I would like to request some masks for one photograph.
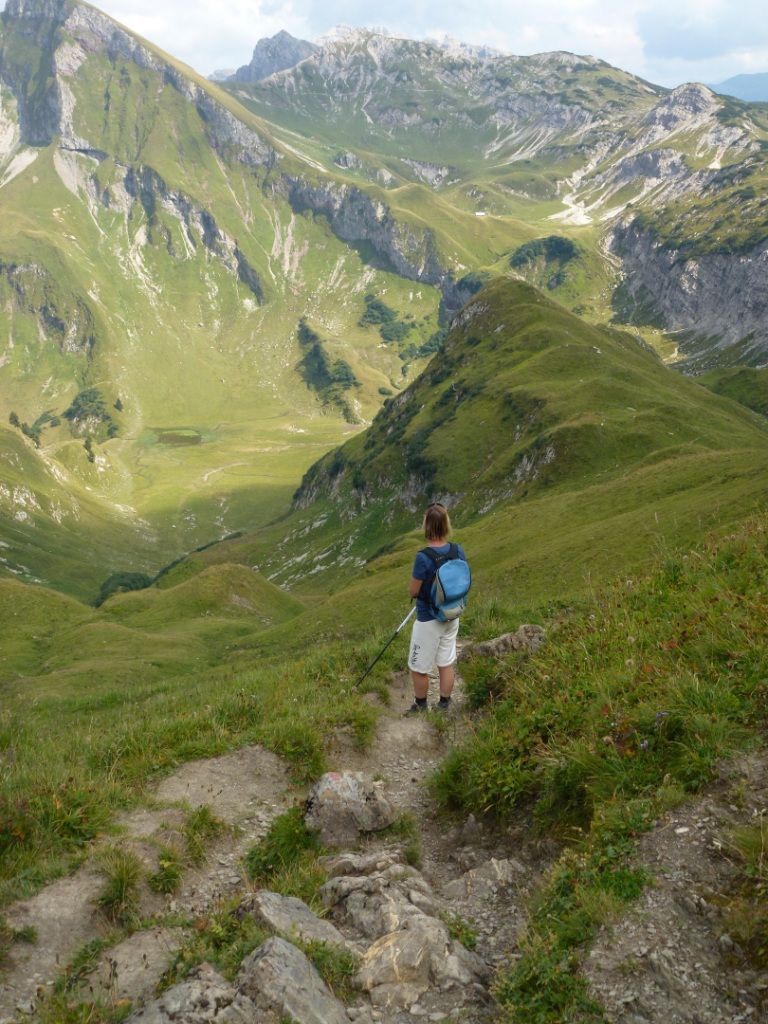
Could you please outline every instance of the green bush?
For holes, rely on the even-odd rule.
[[[564,264],[578,257],[580,252],[576,244],[566,237],[554,235],[550,235],[527,242],[517,248],[510,258],[510,265],[514,268],[518,269],[529,266],[542,256],[547,263],[556,261]]]
[[[365,295],[366,308],[359,321],[359,326],[387,324],[395,320],[397,315],[395,311],[381,300],[371,293]]]

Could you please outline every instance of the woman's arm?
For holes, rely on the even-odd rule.
[[[423,581],[416,578],[412,577],[409,584],[409,594],[411,599],[416,598],[419,594]]]

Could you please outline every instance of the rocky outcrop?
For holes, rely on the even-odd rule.
[[[186,1024],[275,1024],[277,1018],[273,1015],[259,1012],[251,1000],[241,994],[208,964],[204,964],[194,970],[186,980],[168,989],[159,999],[131,1015],[125,1024],[178,1024],[182,1021]]]
[[[346,942],[345,938],[331,922],[318,918],[302,900],[265,890],[259,890],[245,899],[238,909],[238,916],[250,915],[260,923],[274,931],[291,937],[295,936],[304,942],[323,942],[344,946]]]
[[[256,45],[250,62],[236,70],[229,80],[240,83],[257,82],[279,71],[291,68],[317,51],[319,47],[308,41],[296,38],[283,30],[271,37],[259,40]]]
[[[4,307],[31,316],[37,321],[39,336],[52,340],[63,355],[91,357],[96,343],[96,328],[92,312],[83,299],[70,293],[42,266],[36,263],[18,264],[0,262],[0,299]]]
[[[323,844],[334,846],[356,841],[360,834],[379,831],[391,825],[396,817],[396,812],[384,794],[383,786],[361,773],[353,772],[331,772],[326,774],[314,785],[307,799],[305,821],[309,829],[318,833]]]
[[[355,859],[354,855],[345,854],[327,866],[332,870],[350,869],[364,873],[336,874],[321,889],[322,901],[344,927],[372,942],[363,954],[356,980],[358,987],[368,992],[374,1007],[410,1008],[428,990],[448,991],[476,984],[487,977],[487,970],[481,959],[450,936],[448,928],[439,915],[438,903],[430,885],[418,870],[402,863],[394,851],[380,851],[366,859]]]
[[[499,657],[511,651],[525,650],[535,653],[544,642],[546,635],[544,629],[537,625],[526,624],[519,627],[516,631],[504,634],[491,640],[464,644],[459,655],[461,660],[479,657]]]
[[[622,258],[621,316],[630,322],[658,322],[667,330],[688,332],[678,343],[681,356],[694,358],[696,366],[701,368],[729,361],[728,348],[739,344],[738,360],[759,366],[768,365],[768,241],[743,254],[714,252],[693,256],[669,247],[658,239],[653,231],[629,219],[612,231],[610,249]]]
[[[128,167],[125,172],[123,183],[128,202],[114,188],[102,194],[102,202],[109,207],[127,210],[131,200],[139,202],[143,209],[151,229],[158,209],[162,209],[180,222],[189,247],[193,250],[201,243],[212,256],[219,259],[226,269],[248,287],[260,303],[264,300],[264,293],[259,276],[240,249],[236,241],[219,227],[212,212],[202,207],[181,191],[171,189],[157,172],[146,166]],[[166,242],[173,256],[171,239],[166,234]]]
[[[452,169],[448,166],[421,161],[408,158],[404,158],[403,163],[407,165],[414,172],[418,179],[434,188],[440,187],[448,177]]]
[[[386,204],[375,199],[355,186],[328,181],[315,182],[302,178],[285,175],[284,180],[291,205],[297,213],[309,210],[327,217],[332,230],[343,242],[369,242],[380,256],[385,258],[394,270],[403,277],[443,287],[451,283],[451,276],[441,262],[433,233],[429,230],[396,220]]]
[[[256,1007],[279,1015],[280,1020],[288,1019],[299,1024],[349,1024],[345,1006],[333,996],[314,967],[303,953],[290,943],[280,938],[274,937],[266,941],[243,961],[235,981],[238,992],[252,1000]]]

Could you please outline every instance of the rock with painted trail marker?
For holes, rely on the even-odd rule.
[[[329,846],[337,846],[355,842],[360,834],[380,831],[391,825],[396,819],[396,811],[383,792],[383,784],[362,773],[352,772],[330,772],[321,777],[312,789],[307,800],[305,815],[305,823],[309,829],[318,833],[322,842]]]

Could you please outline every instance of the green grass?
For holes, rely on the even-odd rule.
[[[237,915],[235,903],[223,906],[207,916],[198,918],[193,924],[192,933],[183,944],[157,987],[162,991],[183,980],[193,968],[204,962],[213,965],[230,981],[235,977],[243,959],[269,937],[269,932],[255,923],[254,918],[249,914]]]
[[[114,846],[106,848],[99,852],[97,859],[98,868],[104,876],[104,884],[97,898],[97,905],[111,923],[119,925],[128,925],[137,921],[139,905],[139,886],[144,873],[141,863],[136,854],[129,850]],[[169,891],[162,888],[156,891]]]
[[[194,865],[203,862],[205,848],[210,842],[223,834],[227,828],[226,824],[215,815],[208,806],[204,804],[188,813],[182,831],[185,843],[187,856]]]
[[[418,822],[415,816],[410,812],[404,812],[381,834],[394,837],[404,843],[403,852],[407,863],[416,868],[422,868],[423,852],[423,846]]]
[[[249,877],[254,884],[290,896],[295,896],[320,910],[317,892],[326,876],[317,861],[318,856],[323,852],[317,836],[308,830],[304,823],[302,808],[297,806],[277,817],[272,823],[266,836],[251,848],[246,855],[245,864]]]
[[[353,985],[353,980],[359,968],[359,956],[348,948],[317,940],[306,942],[297,942],[293,940],[311,961],[333,994],[337,998],[346,1003],[359,999],[359,990]]]
[[[707,530],[738,521],[763,499],[767,433],[753,414],[668,371],[624,334],[590,327],[524,285],[500,281],[475,296],[480,315],[447,338],[445,353],[431,364],[410,392],[396,397],[363,440],[356,438],[315,470],[319,499],[266,530],[209,547],[174,567],[151,589],[116,595],[95,611],[66,598],[13,582],[0,586],[3,616],[12,627],[10,647],[4,647],[2,746],[13,753],[16,772],[3,780],[0,801],[4,833],[1,899],[35,890],[43,879],[63,870],[107,824],[115,810],[138,800],[152,781],[189,758],[213,756],[246,742],[259,742],[286,757],[299,781],[316,777],[324,768],[326,745],[337,728],[348,728],[362,746],[372,734],[377,712],[353,686],[403,615],[404,589],[414,551],[422,542],[415,529],[421,516],[404,501],[381,500],[373,482],[386,480],[389,494],[409,493],[409,458],[437,467],[421,493],[459,493],[453,516],[474,568],[475,586],[465,627],[485,637],[503,621],[545,615],[550,604],[574,602],[617,570],[635,573],[661,545],[690,546]],[[365,686],[379,692],[387,669],[403,660],[403,642],[394,643]],[[533,463],[551,445],[557,457],[510,487],[516,468]],[[341,483],[325,494],[337,466]],[[286,582],[296,589],[289,595],[275,588]],[[363,507],[358,488],[369,488]]]
[[[739,870],[734,891],[725,895],[723,906],[728,933],[758,968],[763,969],[768,965],[768,912],[765,907],[768,894],[768,827],[763,817],[755,825],[745,826],[735,830],[728,837],[728,848],[735,857]]]
[[[184,871],[184,860],[180,851],[173,846],[162,844],[158,851],[158,869],[147,877],[147,884],[152,891],[162,894],[171,894],[178,890]]]
[[[449,934],[451,938],[459,942],[470,950],[474,950],[477,943],[477,933],[474,926],[460,916],[442,912],[439,916],[448,929]]]
[[[152,782],[190,758],[214,756],[247,743],[261,743],[285,757],[298,782],[317,777],[325,767],[325,745],[337,728],[350,729],[363,745],[370,738],[377,712],[350,688],[348,653],[337,646],[293,662],[235,674],[225,669],[193,679],[146,683],[134,678],[132,690],[112,689],[109,679],[87,696],[51,692],[20,714],[26,701],[23,690],[10,701],[3,724],[3,747],[14,751],[16,771],[3,779],[0,800],[0,835],[4,840],[0,853],[0,898],[4,901],[38,888],[42,881],[65,870],[82,855],[89,841],[102,832],[116,810],[139,800]]]

